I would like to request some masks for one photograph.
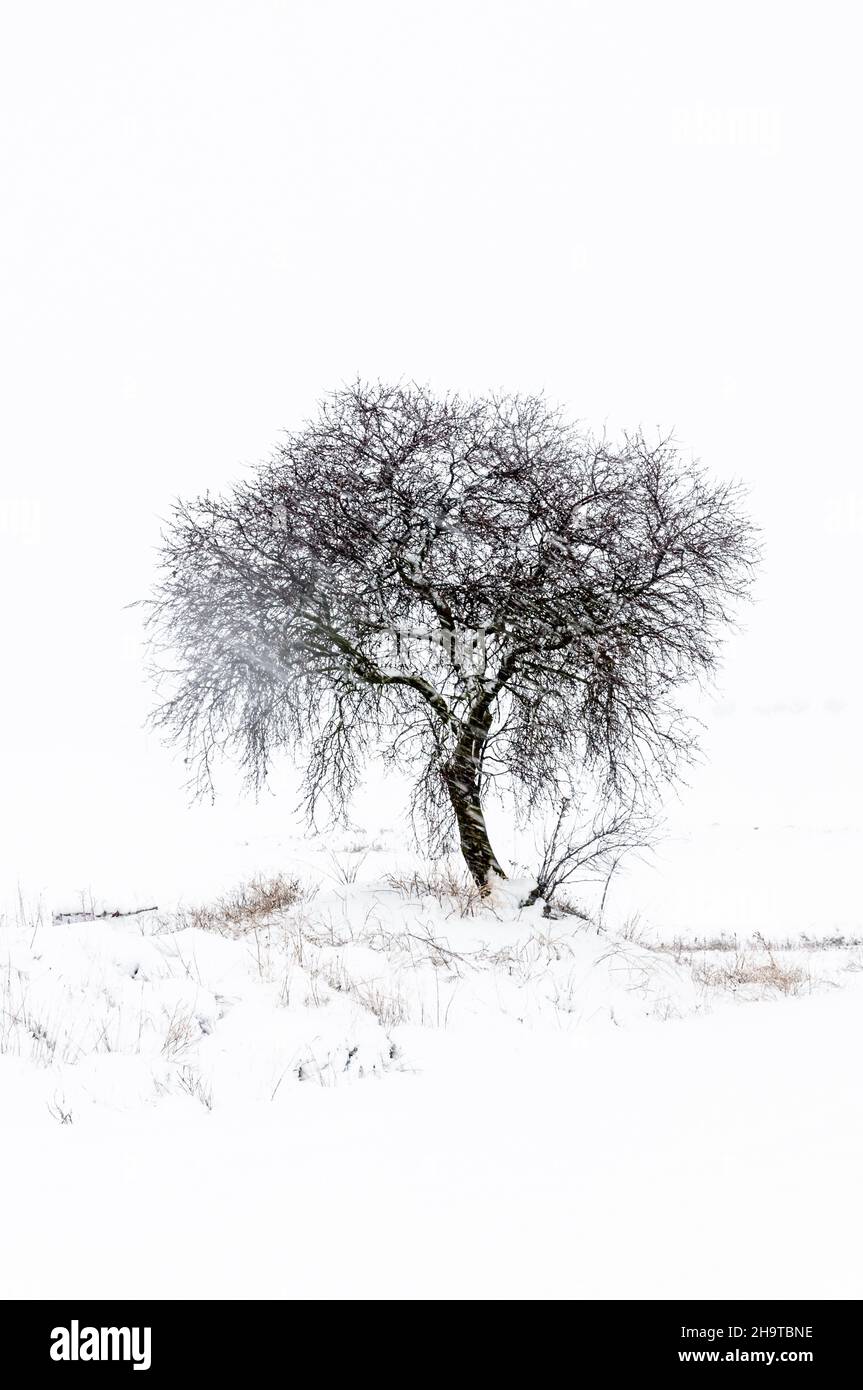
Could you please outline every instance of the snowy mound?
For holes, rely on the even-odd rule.
[[[523,909],[524,885],[508,883],[484,901],[454,876],[403,870],[367,883],[285,877],[252,881],[205,907],[119,916],[64,912],[53,921],[7,922],[0,931],[0,1098],[6,1127],[4,1240],[16,1256],[5,1265],[5,1295],[79,1296],[336,1297],[523,1297],[718,1296],[740,1286],[739,1231],[758,1227],[760,1256],[746,1265],[745,1293],[798,1295],[805,1265],[807,1293],[828,1297],[850,1277],[836,1242],[851,1250],[863,1232],[845,1198],[863,1155],[859,1076],[861,951],[852,941],[781,949],[768,943],[638,941],[634,929],[606,933],[580,915],[545,916],[541,902]],[[824,1217],[804,1232],[794,1219],[799,1193],[819,1181]],[[827,1165],[837,1176],[827,1192],[819,1180]],[[63,1213],[64,1241],[57,1246],[57,1211]]]

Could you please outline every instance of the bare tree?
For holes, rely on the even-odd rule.
[[[288,749],[305,767],[305,808],[312,818],[323,801],[342,814],[371,751],[413,774],[415,821],[435,849],[456,829],[466,864],[481,888],[503,870],[488,837],[482,802],[491,784],[508,788],[523,813],[568,796],[582,772],[590,772],[607,792],[645,796],[692,754],[694,733],[674,698],[682,684],[713,669],[719,638],[748,587],[756,552],[736,484],[713,483],[666,438],[650,444],[640,432],[613,446],[567,422],[560,412],[536,396],[437,397],[424,387],[356,384],[327,398],[315,420],[280,444],[271,459],[226,495],[177,504],[163,538],[160,582],[150,603],[149,624],[160,667],[169,684],[155,718],[168,736],[184,744],[199,786],[210,787],[215,752],[237,755],[252,784],[263,783],[277,751]]]

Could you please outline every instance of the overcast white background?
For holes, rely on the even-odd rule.
[[[149,589],[160,523],[174,495],[224,486],[313,410],[318,395],[355,375],[415,378],[453,389],[544,389],[592,427],[663,426],[717,473],[747,479],[765,543],[765,566],[744,634],[730,645],[717,706],[706,706],[712,755],[677,814],[706,824],[810,827],[839,836],[845,861],[860,821],[858,558],[863,525],[859,415],[861,292],[859,17],[851,3],[528,3],[191,3],[35,3],[4,5],[0,38],[2,357],[0,844],[3,886],[101,889],[116,861],[128,866],[130,891],[145,893],[166,842],[207,835],[207,812],[187,812],[182,769],[142,727],[151,698],[142,676],[137,615],[124,607]],[[803,858],[783,840],[789,869],[812,885],[836,878],[812,844]],[[658,893],[660,906],[676,894],[673,855]]]

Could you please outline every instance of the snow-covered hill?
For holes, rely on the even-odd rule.
[[[863,1028],[863,949],[851,937],[821,949],[748,941],[640,940],[637,925],[607,931],[580,916],[544,917],[541,904],[521,909],[525,885],[511,882],[484,905],[454,872],[413,865],[379,847],[353,844],[300,871],[248,882],[205,906],[101,917],[96,903],[51,918],[25,912],[0,931],[0,1105],[5,1131],[4,1295],[232,1296],[858,1296],[862,1216],[854,1194],[863,1148],[863,1098],[857,1065]]]

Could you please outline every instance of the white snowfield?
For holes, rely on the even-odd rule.
[[[2,1297],[524,1298],[853,1298],[861,1295],[863,1120],[863,949],[849,937],[818,950],[769,944],[640,940],[637,928],[604,930],[578,917],[544,918],[541,904],[521,910],[526,883],[506,883],[486,907],[458,886],[403,873],[389,883],[390,858],[375,850],[346,850],[325,872],[248,885],[210,907],[102,918],[19,914],[0,930],[0,1113],[3,1119]]]

